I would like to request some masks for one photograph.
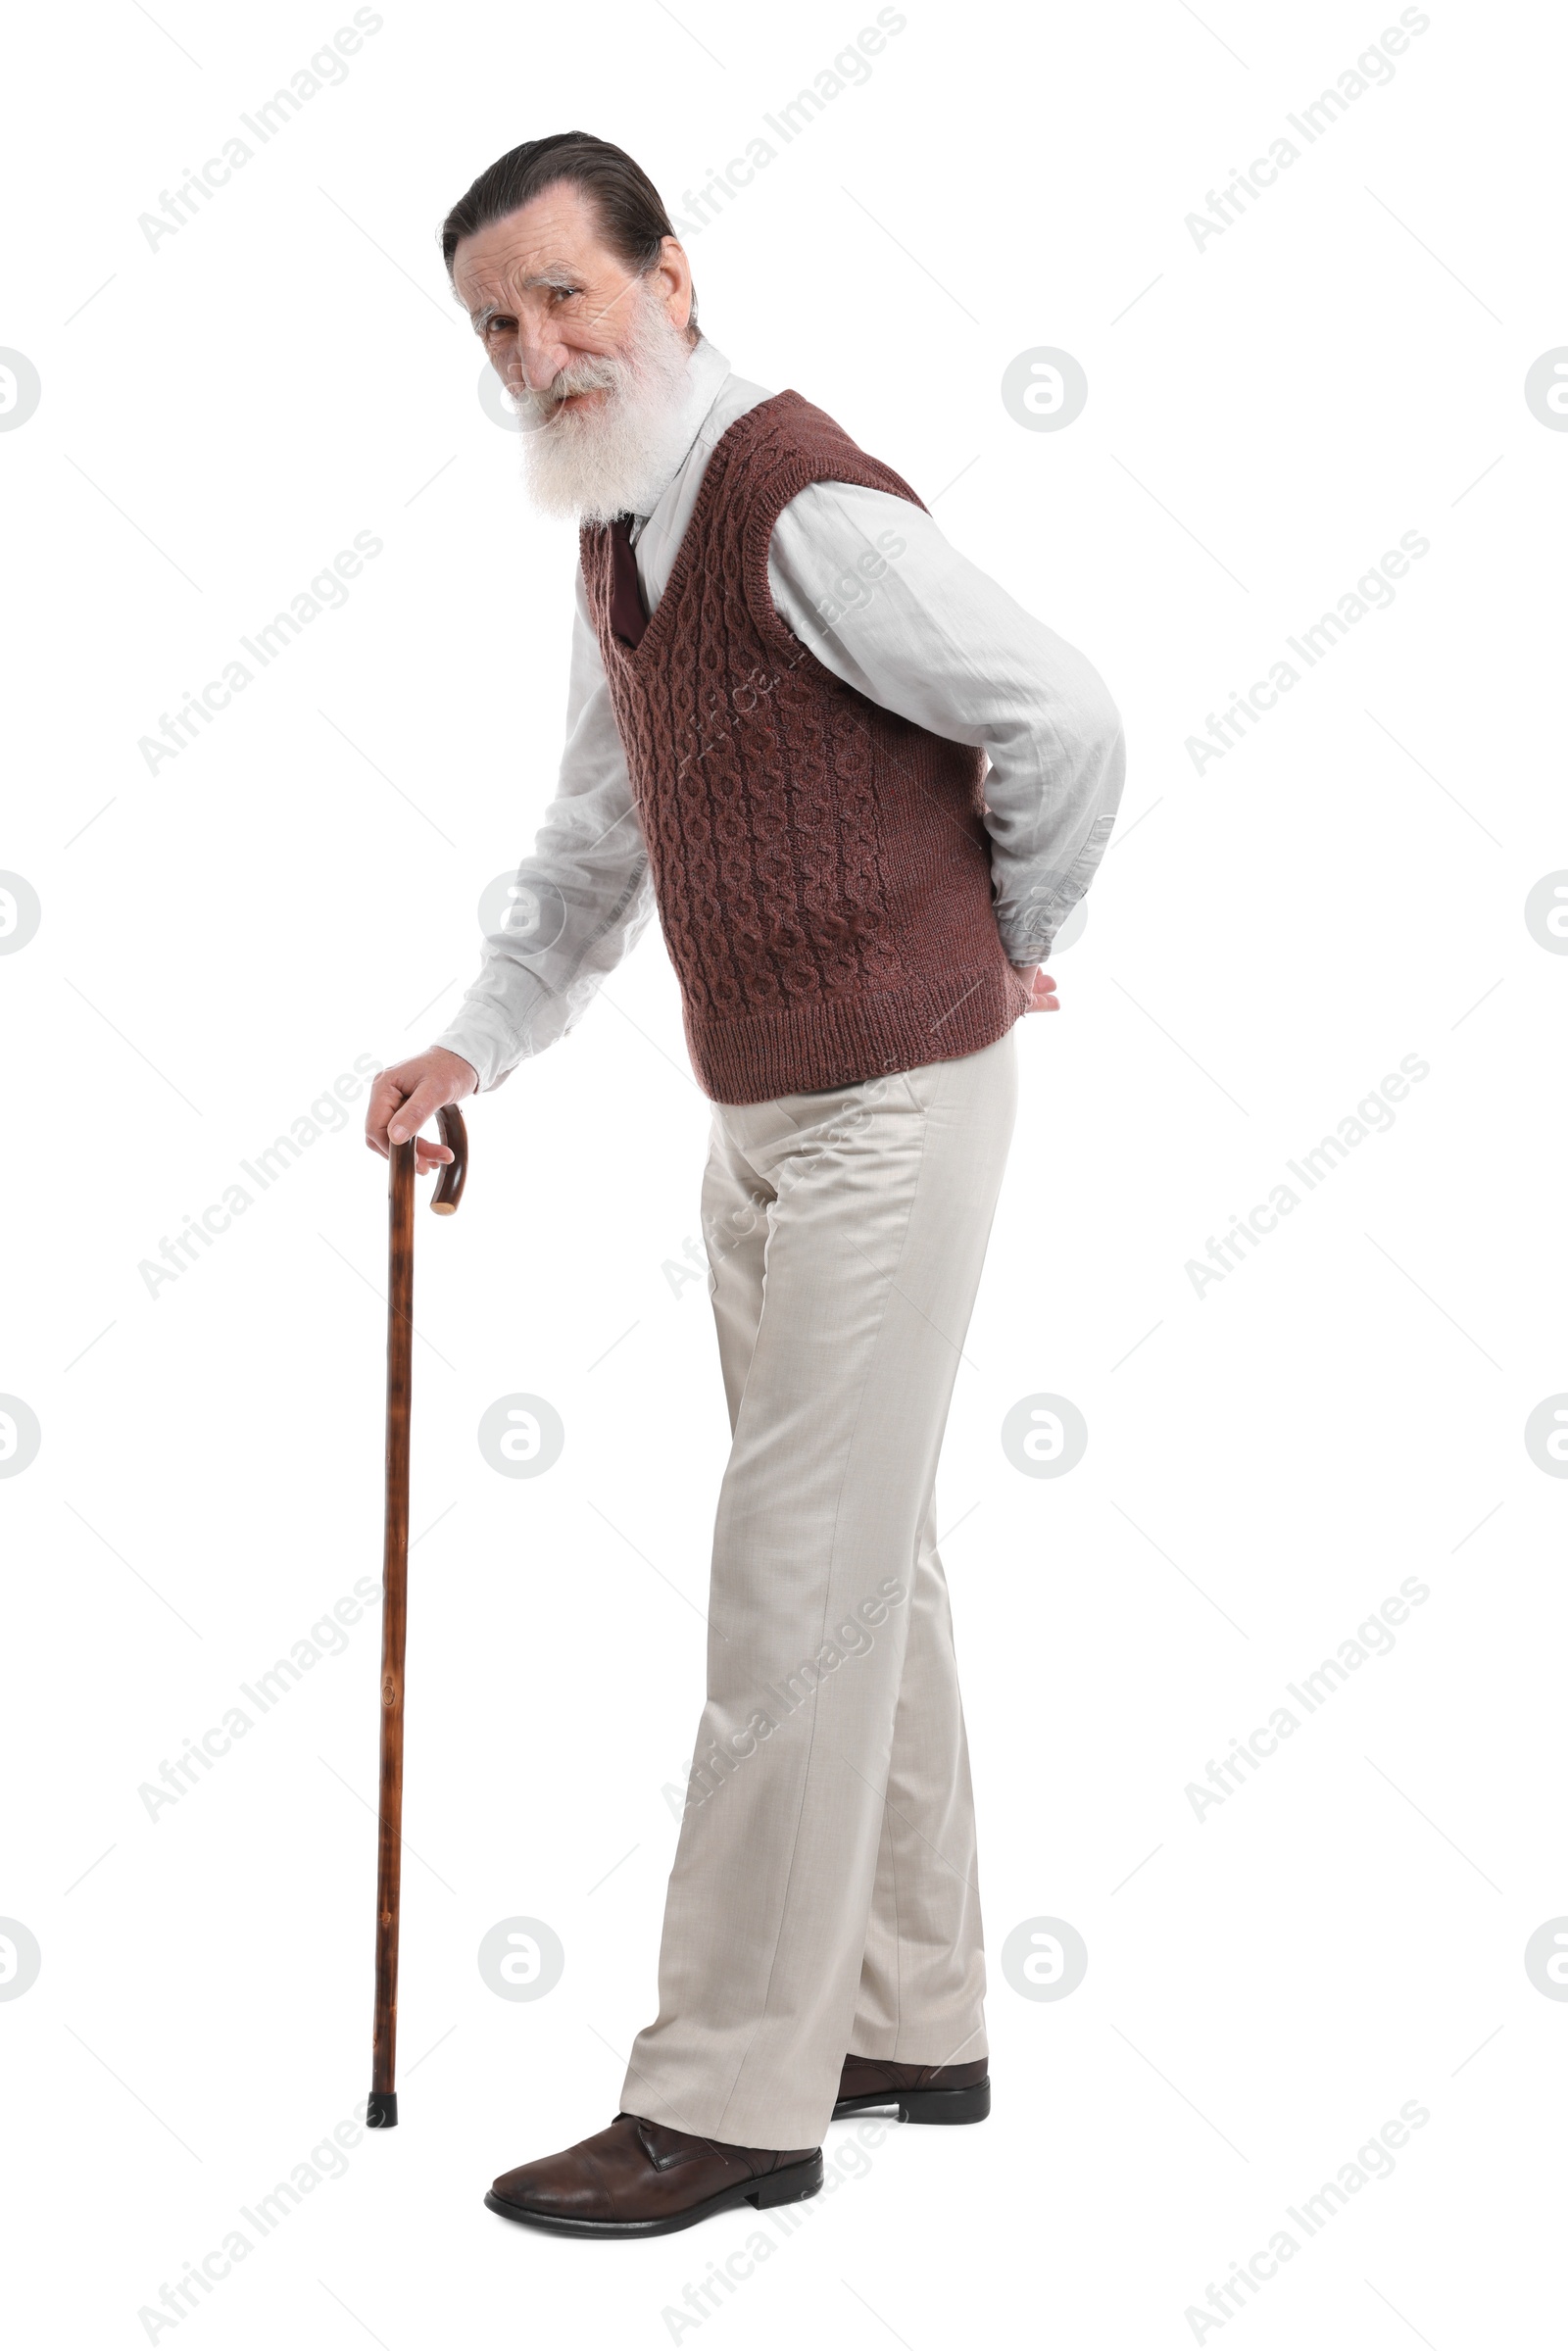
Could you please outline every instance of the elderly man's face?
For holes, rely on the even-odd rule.
[[[572,391],[573,374],[593,377],[595,359],[617,359],[633,347],[638,298],[655,303],[672,331],[685,332],[691,305],[691,273],[676,240],[665,239],[663,258],[648,277],[639,278],[603,243],[590,201],[576,185],[563,181],[516,212],[459,243],[454,259],[453,280],[498,375],[515,400],[530,392],[547,412],[595,410],[611,396],[603,383]]]

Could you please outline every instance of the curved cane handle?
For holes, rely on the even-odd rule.
[[[441,1166],[431,1201],[432,1212],[449,1216],[456,1211],[461,1201],[467,1170],[467,1141],[464,1119],[455,1104],[441,1108],[437,1114],[441,1142],[454,1152],[453,1160]]]

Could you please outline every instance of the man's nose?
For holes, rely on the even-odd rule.
[[[546,389],[566,364],[569,354],[559,338],[551,334],[522,330],[516,336],[509,360],[514,388],[519,385],[538,392]]]

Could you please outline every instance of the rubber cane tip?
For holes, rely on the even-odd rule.
[[[368,2101],[366,2124],[368,2129],[389,2129],[398,2125],[398,2099],[396,2091],[371,2091]]]

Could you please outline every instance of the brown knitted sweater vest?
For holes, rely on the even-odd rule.
[[[581,562],[668,952],[681,986],[686,1038],[698,1081],[712,1100],[743,1104],[972,1053],[998,1040],[1027,1006],[1028,986],[1008,963],[994,917],[980,751],[946,740],[873,703],[820,663],[779,617],[768,587],[768,548],[777,514],[807,483],[830,479],[878,488],[922,505],[908,485],[802,395],[786,389],[736,418],[714,447],[665,589],[634,649],[611,628],[612,552],[608,525],[582,527]]]

